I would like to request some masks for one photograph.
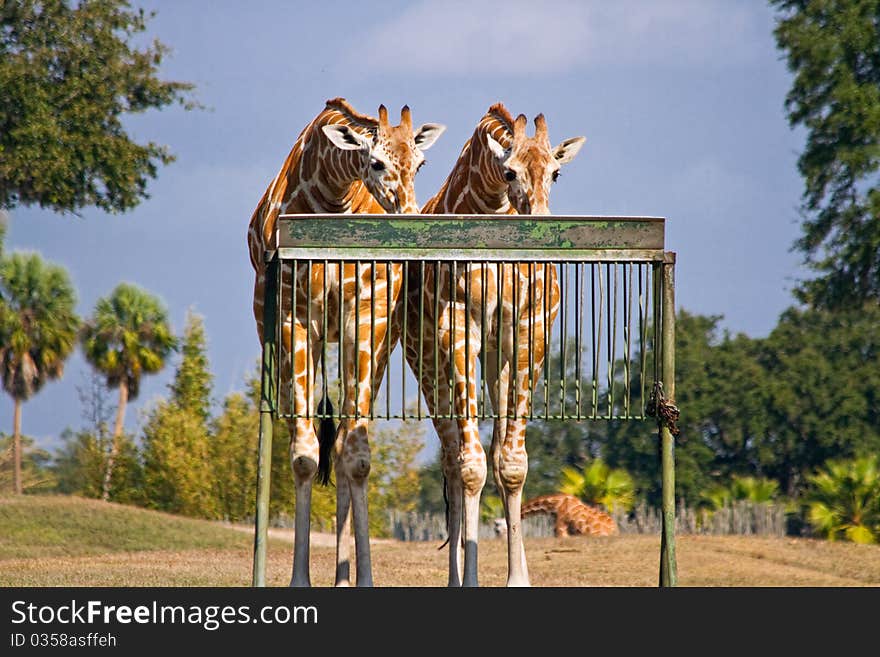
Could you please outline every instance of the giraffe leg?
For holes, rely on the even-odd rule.
[[[464,571],[463,586],[478,586],[478,539],[480,515],[479,510],[481,492],[485,484],[487,471],[486,455],[481,445],[477,417],[476,390],[476,358],[480,351],[481,332],[479,322],[474,325],[466,315],[463,308],[459,307],[456,314],[454,349],[454,383],[455,397],[454,402],[458,417],[460,443],[458,459],[460,476],[464,498]],[[469,333],[469,339],[465,341],[465,332]]]
[[[335,586],[340,587],[350,587],[351,567],[350,553],[351,541],[351,495],[348,478],[339,474],[339,466],[337,465],[337,494],[336,527],[337,538],[336,549],[336,567]],[[338,437],[337,442],[337,454],[341,452],[342,442]],[[337,455],[337,464],[339,460]]]
[[[290,422],[291,435],[290,456],[296,492],[293,572],[290,585],[300,587],[310,586],[309,565],[310,510],[313,479],[318,467],[319,446],[312,419],[299,417]],[[299,321],[294,321],[294,344],[295,348],[292,371],[293,410],[296,415],[304,416],[312,404],[305,391],[314,389],[314,371],[313,360],[306,350],[306,330]],[[285,344],[290,345],[290,324],[284,324]],[[290,359],[285,357],[283,368],[290,368]],[[290,380],[283,375],[281,380]]]
[[[344,420],[340,428],[342,445],[337,468],[337,480],[344,476],[347,480],[355,540],[356,568],[356,581],[358,586],[373,586],[370,554],[367,488],[370,466],[370,451],[367,426],[372,402],[380,385],[389,354],[387,335],[394,313],[394,306],[388,308],[388,295],[392,304],[396,303],[400,285],[394,284],[390,296],[386,287],[389,281],[376,278],[374,286],[366,282],[360,298],[352,301],[359,306],[357,312],[349,312],[349,318],[356,320],[348,344],[355,348],[345,350],[344,374],[346,391],[344,407],[348,415],[353,415],[356,407],[360,418]],[[392,332],[391,338],[399,339],[399,333]],[[368,266],[364,274],[373,275]]]

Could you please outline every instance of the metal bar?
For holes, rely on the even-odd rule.
[[[277,254],[273,254],[266,264],[263,295],[263,333],[258,451],[257,483],[252,583],[256,587],[262,587],[266,585],[265,575],[267,550],[270,492],[273,419],[273,414],[276,410],[277,392],[275,385],[275,374],[277,346],[278,315],[277,294],[279,288],[280,264]]]
[[[392,318],[391,281],[392,283],[391,266],[390,261],[386,261],[386,310],[385,314],[386,318],[385,328],[387,341],[386,342],[387,347],[385,356],[386,362],[386,417],[391,415],[391,386],[390,382],[391,364],[392,340],[391,330]],[[405,396],[402,403],[405,408]]]
[[[425,273],[425,261],[419,261],[420,273],[419,306],[419,329],[418,333],[419,337],[418,366],[417,397],[417,419],[422,420],[421,405],[421,389],[423,373],[424,348],[423,339],[424,333],[423,329],[424,321],[424,301]],[[436,382],[434,387],[436,388]]]
[[[366,255],[377,260],[408,261],[430,260],[455,261],[527,262],[531,261],[547,263],[568,260],[583,262],[662,262],[663,249],[583,248],[551,248],[541,249],[518,246],[505,249],[501,248],[484,249],[471,247],[467,248],[438,247],[432,248],[420,248],[315,246],[295,245],[277,249],[282,260],[299,259],[327,259],[331,261],[362,258]]]
[[[559,263],[560,273],[559,280],[560,290],[561,306],[560,313],[561,317],[560,380],[560,414],[565,418],[565,386],[566,378],[567,328],[566,324],[567,320],[566,312],[567,298],[567,283],[566,279],[567,273],[566,262]]]
[[[645,406],[646,402],[645,395],[646,372],[647,362],[647,341],[646,337],[647,327],[647,301],[645,297],[647,293],[647,279],[649,275],[649,270],[645,267],[639,264],[638,268],[639,274],[639,301],[640,357],[640,416],[642,419],[645,415]],[[643,275],[645,279],[643,282]]]
[[[291,415],[295,414],[294,393],[294,382],[295,350],[296,346],[295,335],[295,329],[297,320],[298,300],[298,289],[299,261],[294,259],[291,274],[291,321],[290,346],[288,355],[291,377],[286,386],[288,395],[289,411]],[[282,279],[278,285],[279,303],[278,307],[283,315],[284,309],[283,300],[283,266],[278,268]],[[279,383],[279,390],[281,390],[280,380],[282,367],[279,363],[278,369]],[[283,341],[283,333],[279,338]],[[282,324],[286,318],[282,317]]]
[[[434,366],[433,370],[434,384],[434,405],[432,415],[436,417],[439,411],[439,383],[440,379],[439,364],[439,297],[440,275],[440,261],[434,261],[434,316],[433,314],[434,327],[433,333],[434,337]]]
[[[674,442],[670,428],[664,424],[661,429],[662,497],[662,507],[663,525],[661,538],[660,587],[671,587],[677,585],[677,568],[675,550],[675,519],[674,496],[675,479],[674,464]],[[664,394],[670,403],[674,403],[675,395],[675,307],[674,276],[675,254],[669,252],[667,262],[663,265],[662,288],[663,293],[662,302],[662,371]]]
[[[329,395],[329,383],[327,380],[327,370],[326,366],[328,335],[328,312],[327,277],[328,261],[323,261],[322,273],[323,283],[322,292],[322,366],[321,370],[322,374],[322,389],[325,395]],[[326,413],[326,406],[323,411]]]
[[[526,215],[507,216],[502,222],[494,215],[418,215],[415,220],[400,216],[354,215],[329,214],[325,215],[308,214],[304,215],[281,215],[278,220],[278,246],[282,248],[290,246],[328,248],[350,247],[361,248],[383,247],[402,250],[419,249],[510,249],[512,245],[527,245],[535,251],[550,249],[571,250],[587,245],[591,248],[608,249],[665,249],[663,218],[619,217],[541,217]]]
[[[630,409],[630,373],[631,341],[632,291],[632,268],[631,264],[623,264],[623,289],[625,297],[625,303],[623,304],[624,358],[623,366],[624,372],[623,414],[628,417]]]
[[[402,349],[401,360],[401,399],[403,419],[406,419],[406,405],[407,403],[405,391],[406,383],[406,369],[407,361],[406,357],[407,333],[408,305],[408,299],[409,261],[402,263],[402,288],[401,292],[403,301],[403,306],[401,312],[401,323],[402,323],[400,340]],[[420,399],[419,386],[417,381],[417,395]],[[390,370],[390,352],[388,369]],[[389,384],[389,397],[390,395],[390,382]]]
[[[360,330],[360,304],[361,292],[360,288],[361,274],[361,261],[357,260],[355,264],[355,295],[354,299],[355,313],[355,320],[354,335],[352,347],[354,352],[354,373],[355,393],[354,406],[355,410],[354,415],[355,419],[360,418],[360,410],[357,391],[360,378]]]
[[[481,348],[480,352],[481,374],[481,384],[480,389],[482,410],[479,417],[486,419],[486,374],[485,369],[487,365],[487,360],[486,356],[487,352],[487,315],[486,311],[487,305],[487,270],[488,264],[484,260],[481,265],[481,311],[480,315],[481,331]]]
[[[535,263],[529,261],[528,266],[528,277],[529,311],[527,320],[528,348],[527,358],[528,362],[528,380],[529,420],[533,419],[533,400],[534,358],[535,335],[536,331],[535,322],[535,296],[534,285],[536,273],[535,270]]]
[[[449,359],[449,415],[450,419],[454,418],[456,414],[455,409],[455,361],[454,354],[456,347],[456,337],[455,316],[457,269],[457,262],[452,260],[449,279],[449,294],[448,299],[450,336]]]
[[[469,379],[470,373],[470,322],[471,318],[470,305],[471,292],[470,279],[470,262],[464,263],[465,269],[465,319],[463,328],[465,335],[465,393],[468,401],[465,415],[467,419],[471,419],[470,410],[470,383]]]
[[[311,314],[313,294],[312,285],[313,261],[309,259],[307,267],[306,274],[308,278],[307,286],[306,309],[306,404],[306,410],[305,417],[309,419],[311,415],[312,399],[312,392],[311,385],[313,378],[313,364],[311,338],[312,328]],[[295,354],[296,349],[295,344],[295,331],[292,330],[292,335],[291,339],[292,347],[292,352]],[[295,370],[293,370],[293,374],[291,378],[295,380]],[[293,356],[293,367],[295,367],[296,362]],[[294,311],[294,318],[296,314]]]
[[[496,272],[497,292],[496,305],[498,312],[498,319],[496,327],[497,345],[497,366],[496,373],[498,381],[496,386],[498,403],[498,408],[493,409],[493,417],[500,416],[500,408],[506,405],[506,399],[503,403],[500,396],[501,388],[500,381],[502,374],[503,332],[503,310],[504,288],[503,279],[504,269],[499,261],[496,265]]]
[[[583,269],[584,265],[576,262],[575,291],[576,306],[575,313],[576,332],[575,339],[576,342],[575,349],[577,355],[575,376],[576,378],[576,420],[581,421],[581,373],[582,351],[582,315],[585,304],[583,285]]]
[[[338,270],[339,274],[338,279],[338,327],[339,331],[338,338],[338,374],[339,406],[338,410],[341,416],[343,412],[344,400],[344,337],[345,327],[344,318],[345,310],[343,294],[344,290],[344,261],[340,261]]]
[[[370,356],[368,370],[370,396],[369,411],[369,418],[372,422],[374,418],[374,409],[375,395],[372,394],[376,372],[375,329],[375,308],[376,286],[376,262],[374,259],[371,264],[370,314]]]
[[[552,265],[543,264],[543,293],[545,302],[543,311],[544,331],[543,341],[544,351],[543,376],[544,390],[544,412],[545,416],[551,415],[550,402],[550,360],[549,356],[551,335],[550,337],[550,317],[551,305],[550,300],[551,280],[554,274],[555,270]]]

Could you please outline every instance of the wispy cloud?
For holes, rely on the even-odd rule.
[[[526,0],[451,0],[423,0],[384,22],[378,23],[347,53],[346,64],[357,63],[363,69],[388,72],[424,72],[455,75],[506,75],[562,73],[612,64],[687,67],[711,67],[753,59],[757,45],[766,43],[766,19],[752,4],[719,0],[623,0],[619,2],[560,0],[545,4]]]

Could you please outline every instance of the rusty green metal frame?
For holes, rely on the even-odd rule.
[[[331,262],[417,261],[423,271],[425,261],[544,262],[576,261],[600,267],[614,263],[650,263],[652,268],[654,312],[654,373],[660,373],[668,399],[674,399],[674,338],[675,334],[674,283],[675,254],[665,252],[665,221],[662,217],[475,215],[282,215],[278,218],[274,252],[268,253],[261,384],[259,456],[255,532],[253,586],[265,586],[266,547],[268,527],[269,489],[273,415],[278,412],[277,353],[280,263],[285,260]],[[662,527],[659,583],[662,587],[677,585],[674,522],[674,439],[668,427],[658,427],[662,486]],[[642,282],[639,278],[639,314],[648,311],[642,304]],[[610,306],[606,311],[611,330]],[[624,338],[629,353],[629,333]],[[596,388],[591,393],[595,406]],[[599,310],[599,331],[603,320]],[[580,399],[580,374],[577,394]]]

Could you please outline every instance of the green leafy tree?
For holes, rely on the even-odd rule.
[[[756,504],[768,504],[775,500],[779,491],[779,483],[772,479],[749,476],[739,476],[733,475],[729,486],[720,486],[704,493],[703,497],[705,501],[712,509],[717,510],[729,506],[736,501],[746,501]]]
[[[87,361],[106,378],[108,387],[118,389],[118,402],[112,441],[107,455],[101,498],[109,500],[113,472],[123,430],[126,404],[137,397],[142,375],[160,372],[164,367],[167,359],[176,346],[176,340],[171,331],[166,309],[158,299],[135,285],[120,283],[109,296],[99,299],[92,316],[84,325],[81,336],[82,348]]]
[[[787,310],[761,347],[761,361],[766,374],[768,400],[765,414],[770,427],[760,447],[763,474],[778,480],[787,497],[796,497],[804,486],[806,477],[829,459],[854,458],[858,453],[880,453],[880,344],[880,307],[869,305],[861,309],[848,311]]]
[[[13,433],[13,491],[19,495],[23,489],[21,462],[22,455],[21,436],[21,420],[22,404],[40,390],[47,381],[61,377],[63,373],[64,363],[74,349],[80,320],[74,311],[77,298],[66,271],[62,267],[44,262],[37,254],[14,253],[0,260],[0,373],[4,390],[12,397],[14,404]]]
[[[191,516],[214,517],[218,514],[218,501],[214,493],[215,478],[212,443],[209,424],[212,377],[206,352],[207,346],[203,322],[200,316],[190,312],[187,316],[181,348],[182,357],[169,388],[171,395],[151,412],[144,433],[143,448],[145,488],[149,506]]]
[[[877,543],[880,538],[880,459],[876,454],[849,461],[832,460],[826,463],[824,469],[809,478],[812,487],[808,495],[809,505],[809,519],[814,528],[829,540],[844,539],[858,543]]]
[[[627,512],[633,508],[636,497],[634,480],[624,469],[611,469],[601,458],[596,458],[584,465],[581,470],[568,466],[562,467],[559,491],[577,497],[590,505],[601,505],[610,512],[619,511]]]
[[[784,52],[794,80],[785,102],[791,126],[803,126],[807,132],[807,144],[797,163],[805,182],[803,233],[796,246],[819,276],[802,284],[798,291],[801,299],[824,307],[846,307],[880,299],[880,186],[877,175],[880,165],[880,0],[769,0],[780,12],[774,33],[779,48]]]
[[[386,535],[388,530],[388,513],[392,511],[407,512],[417,510],[419,498],[419,469],[417,465],[417,457],[424,445],[424,426],[420,423],[398,424],[396,428],[389,422],[373,425],[370,432],[371,468],[369,479],[368,495],[371,535]]]
[[[196,106],[187,98],[192,84],[158,79],[158,72],[169,49],[157,40],[140,49],[137,44],[150,16],[125,0],[16,0],[0,6],[0,138],[0,208],[34,204],[63,213],[94,205],[108,211],[125,211],[137,205],[146,195],[147,178],[155,178],[158,165],[173,162],[173,157],[164,146],[151,142],[139,145],[124,131],[123,118],[176,103],[188,109]]]
[[[204,422],[209,420],[213,377],[211,373],[207,356],[207,343],[203,319],[189,310],[186,319],[181,347],[182,359],[170,388],[172,399],[177,406],[194,414]]]
[[[209,458],[213,481],[213,489],[219,514],[222,518],[232,521],[244,520],[254,514],[256,494],[257,454],[259,412],[252,400],[239,392],[226,396],[221,414],[213,423],[209,445]]]
[[[21,435],[19,441],[21,457],[20,468],[17,474],[13,466],[13,437],[5,434],[0,434],[0,491],[13,489],[15,476],[19,477],[22,492],[33,493],[44,493],[51,492],[55,487],[55,475],[50,467],[51,456],[46,450],[36,447],[32,438]]]
[[[213,518],[218,516],[211,469],[210,437],[204,424],[199,417],[169,401],[163,399],[149,413],[143,431],[143,456],[145,503],[148,507],[179,514],[197,517]]]

